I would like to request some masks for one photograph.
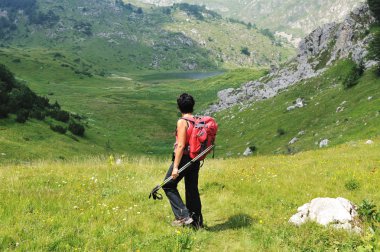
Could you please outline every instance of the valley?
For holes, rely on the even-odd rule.
[[[380,48],[380,2],[373,0],[377,5],[358,4],[356,0],[313,1],[285,0],[232,1],[218,0],[185,2],[166,0],[72,0],[62,1],[40,0],[5,0],[0,2],[0,199],[0,251],[360,251],[371,252],[380,250],[379,166],[380,136],[380,55],[376,48]],[[209,155],[201,169],[198,183],[205,226],[200,229],[170,226],[173,218],[168,201],[147,201],[150,190],[163,179],[171,160],[176,122],[180,115],[175,100],[184,92],[192,94],[196,101],[194,114],[214,116],[219,125],[214,158]],[[295,227],[289,219],[314,198],[347,198],[353,207],[342,206],[351,218],[348,228],[338,221],[333,211],[331,224],[322,225],[311,222]],[[274,32],[282,32],[300,41],[298,48]],[[179,190],[183,196],[185,189],[181,182]],[[373,9],[379,11],[377,20]]]

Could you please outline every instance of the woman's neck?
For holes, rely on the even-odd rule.
[[[192,117],[192,113],[182,113],[182,117]]]

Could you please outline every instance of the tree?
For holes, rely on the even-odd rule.
[[[75,135],[79,136],[83,136],[85,131],[85,130],[84,126],[80,124],[73,121],[72,120],[69,124],[69,128],[68,128],[70,132],[71,132]]]
[[[369,50],[371,57],[375,60],[380,61],[380,32],[376,32],[374,35],[374,37],[370,44]]]
[[[348,74],[343,80],[343,85],[345,89],[348,89],[356,85],[363,74],[364,72],[364,65],[362,64],[357,65],[357,64],[353,62]]]
[[[368,4],[371,11],[379,23],[380,21],[380,0],[368,0]]]
[[[2,64],[0,64],[0,83],[4,83],[2,85],[5,91],[9,91],[11,89],[16,85],[16,81],[12,72],[10,72],[6,66]]]

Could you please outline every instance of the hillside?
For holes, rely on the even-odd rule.
[[[77,73],[87,75],[107,75],[116,71],[125,72],[147,70],[160,70],[203,71],[220,68],[247,66],[245,67],[275,65],[286,60],[295,50],[276,41],[271,37],[266,36],[257,29],[251,29],[244,24],[236,22],[230,22],[214,12],[196,6],[172,8],[162,8],[140,7],[120,1],[83,0],[62,2],[42,0],[18,0],[17,2],[7,1],[0,5],[2,26],[0,43],[4,47],[32,49],[43,48],[61,52],[61,59],[69,55],[75,55],[75,61],[63,63]],[[33,5],[25,7],[23,2],[34,3]],[[249,53],[244,54],[240,51],[246,47]],[[192,24],[196,24],[194,30]]]
[[[355,5],[363,1],[357,0],[310,0],[306,1],[302,0],[288,0],[284,1],[278,0],[272,0],[240,1],[236,0],[232,1],[226,0],[136,0],[138,1],[163,6],[173,5],[173,3],[184,2],[204,5],[213,10],[225,16],[227,16],[256,24],[260,27],[269,28],[274,32],[279,32],[284,38],[288,38],[294,42],[306,35],[319,26],[328,23],[335,21],[341,21],[350,11],[354,9]]]
[[[227,156],[240,155],[249,147],[255,152],[260,154],[277,153],[292,153],[308,149],[320,148],[324,139],[330,145],[340,144],[355,139],[371,138],[378,135],[380,118],[380,95],[378,86],[380,82],[375,70],[370,67],[375,63],[367,57],[367,47],[371,37],[369,30],[374,20],[369,14],[368,5],[363,5],[347,16],[343,23],[335,24],[328,24],[316,30],[305,38],[301,43],[296,57],[281,68],[273,70],[270,74],[258,80],[246,83],[240,87],[223,90],[218,93],[219,102],[211,106],[208,111],[212,113],[218,112],[216,117],[222,122],[221,133],[222,137],[218,143],[222,154]],[[240,129],[235,130],[238,124]]]
[[[344,197],[359,205],[366,199],[376,203],[379,212],[380,190],[379,161],[380,139],[376,138],[373,145],[364,145],[365,139],[325,150],[312,151],[290,156],[269,156],[222,160],[207,160],[201,171],[199,185],[201,192],[206,229],[197,231],[171,227],[172,215],[168,202],[147,200],[149,192],[163,177],[169,163],[147,158],[125,160],[120,166],[114,165],[107,160],[97,158],[77,160],[73,162],[54,162],[48,161],[17,165],[0,165],[0,189],[2,197],[0,203],[0,250],[65,251],[85,250],[118,251],[182,251],[186,250],[217,251],[364,251],[372,245],[376,252],[379,248],[378,227],[374,235],[367,229],[361,235],[331,228],[327,228],[311,223],[297,228],[287,222],[296,211],[298,207],[316,197]]]

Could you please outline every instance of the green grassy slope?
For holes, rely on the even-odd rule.
[[[29,86],[40,95],[48,97],[52,103],[58,101],[65,110],[77,113],[85,117],[86,127],[85,137],[78,142],[68,137],[51,132],[47,123],[29,122],[23,126],[16,124],[12,118],[5,120],[0,120],[0,126],[3,130],[0,135],[1,141],[0,152],[7,156],[0,156],[1,160],[20,160],[38,158],[70,158],[77,156],[98,153],[119,153],[161,155],[170,155],[173,142],[173,133],[177,116],[176,97],[183,92],[193,93],[197,98],[197,112],[205,108],[216,99],[216,93],[222,88],[227,88],[232,85],[236,87],[243,82],[261,77],[266,71],[254,71],[247,69],[237,70],[201,81],[173,79],[166,80],[166,74],[158,75],[151,79],[151,72],[144,72],[128,74],[117,72],[108,77],[97,76],[90,78],[86,76],[74,74],[70,68],[60,66],[68,62],[74,60],[76,56],[68,55],[63,58],[55,58],[55,50],[38,49],[32,50],[11,49],[1,49],[0,58],[15,74],[18,79],[27,80]],[[24,136],[31,141],[21,140]],[[47,134],[41,133],[44,128]],[[50,147],[55,142],[55,148]]]
[[[220,130],[218,144],[222,155],[241,155],[248,146],[256,146],[257,152],[261,154],[278,153],[292,153],[308,149],[319,148],[319,142],[324,139],[330,139],[330,145],[335,145],[357,139],[371,138],[379,135],[380,115],[380,80],[372,70],[366,72],[357,85],[349,89],[343,89],[342,81],[349,73],[350,66],[354,63],[350,61],[340,61],[319,77],[304,81],[271,99],[256,103],[241,112],[239,106],[227,111],[222,112],[217,115],[220,123]],[[303,98],[306,103],[306,107],[296,109],[288,112],[286,108],[294,104],[297,98]],[[296,136],[300,140],[294,144],[288,145],[289,141]],[[343,112],[337,112],[337,107],[343,107]],[[280,129],[284,131],[283,135],[277,134]],[[305,131],[305,135],[298,135],[300,131]]]
[[[171,227],[172,215],[168,201],[154,202],[146,198],[152,187],[162,179],[169,163],[150,159],[131,160],[119,166],[112,165],[105,160],[95,158],[70,162],[38,162],[25,165],[0,165],[0,221],[2,225],[0,232],[0,250],[65,251],[83,250],[92,251],[182,251],[186,250],[215,251],[357,251],[359,247],[375,245],[374,250],[379,249],[379,236],[366,230],[362,235],[354,234],[310,224],[298,228],[288,224],[288,219],[295,213],[298,207],[316,197],[345,197],[359,205],[364,198],[380,203],[379,144],[380,139],[376,138],[373,145],[364,144],[365,139],[325,150],[310,151],[292,156],[268,156],[223,160],[208,160],[201,170],[199,187],[201,192],[206,229],[198,231]],[[345,184],[353,180],[359,187],[350,191]],[[372,238],[374,243],[367,243]],[[183,194],[182,184],[180,189]]]

